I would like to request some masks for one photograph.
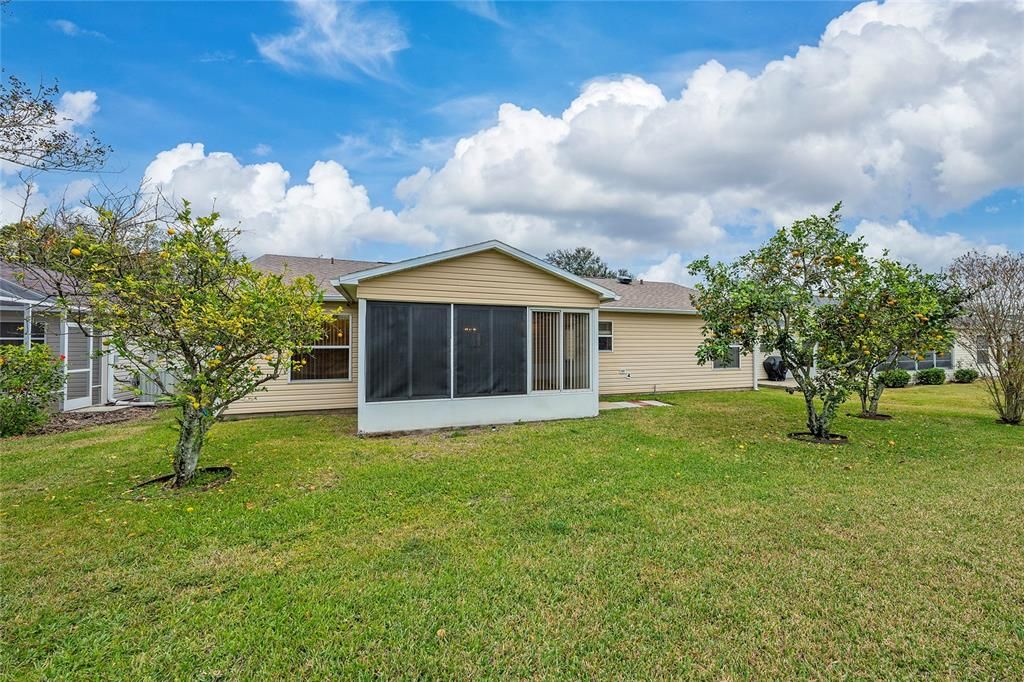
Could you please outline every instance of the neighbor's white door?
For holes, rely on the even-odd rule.
[[[78,325],[64,321],[63,326],[63,331],[66,378],[64,401],[64,410],[71,410],[90,406],[92,402],[92,362],[93,340],[91,336],[83,332]]]

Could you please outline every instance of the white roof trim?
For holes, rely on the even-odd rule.
[[[634,307],[600,306],[599,312],[649,313],[664,314],[689,315],[699,316],[699,312],[695,310],[659,308],[640,308]]]
[[[496,250],[515,259],[543,270],[555,276],[598,294],[602,300],[619,300],[620,296],[613,291],[562,269],[532,255],[497,240],[488,241],[457,248],[351,273],[347,275],[331,280],[332,286],[339,289],[346,286],[356,285],[365,280],[488,250]]]

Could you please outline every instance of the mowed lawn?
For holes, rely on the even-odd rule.
[[[840,677],[1021,679],[1024,674],[1024,430],[996,424],[979,385],[889,390],[883,408],[896,418],[887,424],[842,417],[835,426],[853,440],[847,447],[798,444],[784,437],[802,426],[802,400],[780,391],[669,394],[673,407],[604,412],[599,418],[387,438],[357,439],[353,416],[306,416],[239,421],[217,425],[202,463],[231,465],[237,476],[223,488],[142,502],[122,497],[132,483],[168,471],[172,416],[66,434],[0,441],[2,500],[2,674],[9,677],[252,679],[358,676],[405,677]]]

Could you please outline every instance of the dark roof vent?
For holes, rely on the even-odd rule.
[[[625,285],[631,284],[633,280],[632,276],[628,275],[618,275],[617,278],[618,282],[622,284],[627,284]]]

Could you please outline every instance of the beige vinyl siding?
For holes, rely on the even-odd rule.
[[[695,353],[702,339],[700,316],[694,315],[643,313],[616,313],[600,310],[599,321],[613,321],[613,351],[599,353],[599,377],[601,394],[619,394],[663,392],[690,390],[753,388],[752,359],[750,355],[741,355],[739,369],[713,369],[711,363],[702,366],[698,364]]]
[[[255,393],[235,403],[226,410],[225,415],[260,414],[299,411],[354,409],[357,405],[358,310],[356,305],[339,306],[325,303],[325,308],[349,315],[351,320],[350,335],[350,377],[348,381],[336,380],[314,381],[290,381],[287,375],[266,384],[267,390]]]
[[[497,251],[491,250],[467,255],[367,280],[358,284],[357,297],[369,300],[532,306],[593,308],[598,305],[599,299],[597,294]]]

